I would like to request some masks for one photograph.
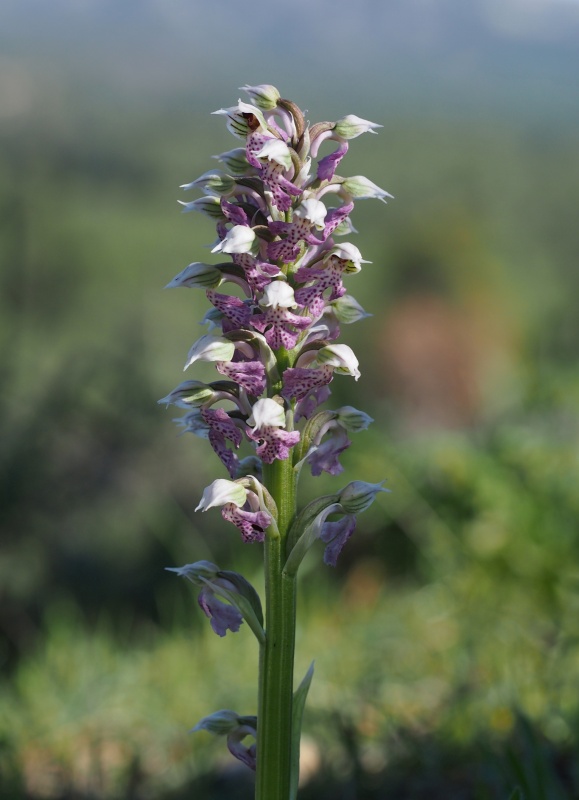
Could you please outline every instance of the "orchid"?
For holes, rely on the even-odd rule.
[[[270,84],[243,87],[250,100],[213,112],[226,118],[227,129],[244,145],[214,156],[224,168],[210,170],[180,188],[199,191],[203,196],[182,204],[184,211],[200,211],[215,222],[217,238],[210,247],[218,263],[191,262],[166,287],[203,289],[211,307],[202,321],[209,329],[190,348],[184,369],[205,361],[218,372],[216,381],[185,380],[158,402],[186,410],[176,421],[182,431],[208,440],[227,477],[218,477],[204,490],[196,511],[220,509],[222,518],[237,528],[244,543],[252,543],[265,552],[265,621],[257,591],[240,575],[204,561],[170,569],[190,581],[199,590],[198,603],[218,636],[238,632],[245,621],[260,643],[258,718],[226,710],[207,716],[193,728],[225,736],[231,753],[256,772],[256,800],[296,800],[301,716],[313,672],[311,668],[293,694],[293,660],[295,641],[296,575],[306,553],[323,542],[323,562],[333,567],[353,534],[358,516],[385,490],[382,484],[353,481],[336,493],[318,498],[297,511],[297,480],[306,464],[314,477],[324,472],[336,477],[345,469],[339,458],[351,446],[350,434],[365,431],[373,419],[352,406],[320,411],[331,396],[334,376],[360,377],[359,362],[351,347],[338,341],[342,327],[370,316],[348,292],[348,281],[368,264],[355,244],[337,238],[355,233],[350,217],[357,199],[390,199],[391,195],[363,176],[342,177],[335,173],[348,151],[350,141],[382,126],[351,114],[333,122],[307,123],[302,111]],[[335,150],[319,159],[321,144],[334,141]]]

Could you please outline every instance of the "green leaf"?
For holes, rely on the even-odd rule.
[[[314,672],[314,662],[312,662],[302,681],[293,696],[292,727],[291,756],[290,800],[296,800],[297,796],[299,777],[300,751],[301,726],[306,700]]]

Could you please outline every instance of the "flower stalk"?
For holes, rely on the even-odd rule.
[[[294,667],[297,574],[304,555],[319,540],[325,544],[323,561],[332,567],[355,529],[357,515],[373,502],[383,485],[354,481],[340,491],[313,501],[298,512],[297,487],[300,474],[306,466],[314,477],[324,472],[337,476],[343,469],[339,457],[350,445],[349,434],[365,430],[373,420],[350,405],[336,410],[318,410],[331,397],[330,385],[336,375],[360,378],[359,363],[350,346],[337,342],[342,327],[369,316],[348,292],[344,281],[359,273],[366,262],[355,244],[336,240],[355,231],[349,219],[356,200],[375,198],[382,201],[392,196],[361,175],[345,179],[335,173],[348,150],[350,140],[381,126],[353,115],[309,126],[296,103],[282,98],[275,86],[244,86],[251,101],[214,112],[225,117],[228,130],[244,145],[215,157],[227,170],[214,169],[180,187],[201,191],[204,197],[183,204],[183,211],[200,211],[216,223],[217,239],[210,248],[215,257],[231,259],[213,264],[193,262],[168,283],[167,288],[203,289],[212,307],[203,320],[209,330],[189,348],[185,369],[200,361],[213,363],[220,377],[208,384],[193,380],[183,382],[159,402],[187,410],[176,422],[186,431],[208,440],[228,477],[218,477],[205,490],[196,510],[221,509],[222,518],[237,527],[243,541],[264,548],[264,615],[257,592],[242,576],[203,561],[172,569],[199,588],[199,604],[218,636],[237,631],[245,621],[258,640],[260,652],[256,718],[225,709],[204,718],[195,728],[227,737],[229,751],[256,772],[255,800],[295,800],[298,792],[300,723],[313,673],[313,665],[294,693]],[[313,163],[323,142],[336,142],[334,151]],[[253,454],[239,458],[241,445],[253,448]],[[237,294],[226,294],[228,284],[233,284]],[[333,195],[338,205],[327,206]]]

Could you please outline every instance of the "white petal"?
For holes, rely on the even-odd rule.
[[[209,486],[205,488],[200,502],[194,511],[205,511],[213,507],[222,506],[228,503],[234,503],[237,507],[241,507],[245,504],[247,494],[245,488],[236,482],[224,479],[216,479]]]
[[[253,155],[258,158],[266,158],[271,161],[274,161],[282,166],[287,170],[291,167],[292,163],[290,152],[288,147],[283,141],[273,138],[266,141],[262,147]]]
[[[282,308],[290,308],[296,306],[294,291],[292,287],[287,282],[280,280],[275,280],[266,286],[264,291],[263,298],[258,302],[262,307]]]
[[[230,254],[237,253],[246,253],[250,252],[255,240],[255,232],[251,227],[243,225],[235,225],[229,230],[224,239],[217,244],[211,251],[212,253],[221,252]]]
[[[235,351],[235,345],[231,342],[221,337],[207,334],[203,336],[193,344],[188,354],[187,361],[184,370],[196,361],[231,361]]]
[[[253,406],[251,415],[247,423],[253,427],[253,432],[264,427],[264,426],[285,427],[285,413],[283,407],[273,399],[269,398],[265,398],[257,401]]]
[[[317,228],[321,230],[324,226],[324,223],[327,212],[326,206],[319,200],[312,198],[307,198],[294,212],[294,216],[308,220]]]

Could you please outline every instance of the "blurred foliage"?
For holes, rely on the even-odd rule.
[[[579,553],[577,312],[579,230],[575,222],[579,159],[576,133],[488,121],[391,118],[376,108],[374,118],[385,123],[381,138],[354,142],[342,171],[367,175],[398,197],[386,207],[359,204],[355,220],[364,257],[374,262],[347,286],[374,317],[343,333],[360,355],[363,378],[358,385],[337,377],[333,401],[361,406],[378,420],[344,456],[344,476],[303,482],[303,498],[360,477],[372,481],[387,477],[391,491],[365,514],[336,571],[321,568],[318,551],[303,565],[297,674],[315,657],[316,672],[305,717],[303,798],[513,798],[558,800],[579,795],[576,761]],[[177,186],[208,169],[208,156],[233,146],[220,121],[173,108],[166,115],[123,106],[112,98],[70,98],[63,105],[48,95],[29,117],[6,120],[0,133],[0,330],[4,392],[0,396],[0,661],[5,679],[0,691],[0,770],[3,798],[250,798],[250,783],[208,735],[185,732],[217,706],[253,713],[257,654],[247,630],[221,641],[211,634],[191,592],[162,569],[206,557],[260,582],[257,551],[243,546],[216,514],[193,515],[202,487],[219,474],[219,464],[201,440],[176,436],[168,413],[155,402],[176,384],[205,306],[200,293],[159,291],[215,236],[208,220],[176,216]]]

